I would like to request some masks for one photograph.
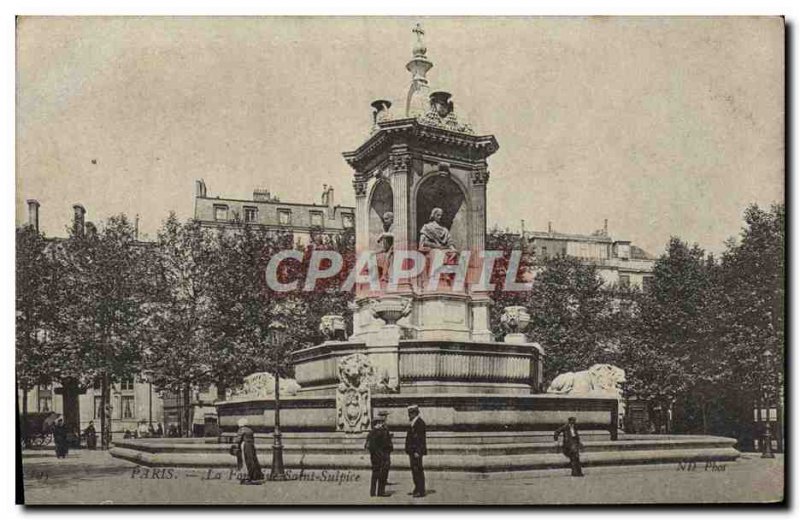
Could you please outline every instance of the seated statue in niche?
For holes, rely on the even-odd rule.
[[[433,261],[432,253],[437,250],[445,250],[444,265],[454,265],[458,264],[458,255],[449,230],[441,222],[443,215],[443,210],[437,207],[432,210],[429,222],[423,225],[420,231],[418,246],[418,250],[428,256],[427,267],[424,274],[426,282],[431,269],[431,265]],[[444,275],[445,285],[450,286],[455,275],[451,274]]]
[[[382,217],[383,227],[383,231],[377,239],[380,249],[377,255],[377,264],[380,275],[380,281],[384,282],[388,281],[390,271],[393,258],[393,246],[394,238],[392,228],[394,220],[394,216],[392,212],[386,211]]]
[[[439,208],[433,208],[429,222],[423,225],[420,231],[419,246],[419,252],[428,253],[432,250],[439,249],[451,251],[455,251],[455,247],[452,241],[449,229],[442,225],[441,222],[443,215],[443,210]]]

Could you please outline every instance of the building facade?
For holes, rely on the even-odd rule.
[[[112,438],[122,437],[126,431],[133,432],[163,422],[163,402],[157,390],[151,384],[134,374],[119,383],[112,383],[110,393]],[[72,409],[65,401],[64,387],[59,382],[47,385],[39,385],[27,391],[26,397],[21,389],[17,389],[18,405],[21,413],[25,407],[29,413],[42,413],[53,412],[72,422],[72,428],[79,428],[82,432],[93,420],[99,433],[100,427],[101,390],[99,386],[86,388],[78,387],[77,403],[73,400]],[[73,226],[77,235],[94,230],[94,225],[86,220],[86,209],[80,204],[74,204]],[[28,201],[28,225],[38,232],[40,205],[38,201],[32,199]],[[59,237],[48,238],[48,249],[56,248],[66,239]]]
[[[606,286],[626,287],[647,290],[652,282],[655,259],[642,249],[634,245],[628,240],[617,239],[610,236],[606,222],[603,229],[587,235],[562,233],[553,230],[551,223],[546,231],[523,231],[511,235],[520,241],[525,252],[536,258],[544,259],[560,255],[576,258],[586,264],[594,265]]]
[[[205,182],[197,179],[195,192],[194,219],[207,227],[228,226],[238,221],[276,231],[289,231],[293,233],[296,241],[302,244],[309,244],[315,235],[335,235],[353,229],[355,225],[355,208],[346,206],[336,205],[334,201],[334,189],[324,184],[320,203],[288,203],[282,201],[265,189],[255,189],[251,199],[224,198],[217,196],[209,196]]]

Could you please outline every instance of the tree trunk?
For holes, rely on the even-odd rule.
[[[22,390],[23,395],[22,398],[22,409],[21,434],[25,444],[25,447],[30,447],[29,439],[27,434],[28,418],[28,388],[23,385]]]
[[[783,429],[784,426],[782,400],[782,386],[779,386],[775,396],[776,412],[776,448],[779,453],[784,453],[783,444],[784,440]]]
[[[69,432],[77,432],[78,436],[80,433],[80,408],[79,399],[80,389],[77,381],[73,378],[67,378],[62,383],[62,390],[64,423]]]
[[[110,397],[109,393],[110,389],[110,383],[108,373],[104,372],[102,377],[101,390],[101,418],[101,448],[105,450],[109,449],[111,437],[111,412]]]
[[[706,435],[708,434],[708,410],[709,406],[707,400],[703,399],[701,402],[701,408],[702,424],[703,434]]]
[[[223,401],[227,399],[226,398],[227,387],[224,382],[220,381],[219,381],[216,386],[217,386],[217,400]]]
[[[757,445],[759,451],[762,451],[763,449],[762,443],[761,428],[763,424],[762,407],[762,403],[760,398],[755,400],[756,414],[756,425],[755,430],[757,438],[756,443],[753,443]]]
[[[189,384],[185,384],[183,391],[183,396],[182,416],[181,421],[183,428],[183,437],[191,437],[191,425],[190,420],[191,408],[191,404],[190,393],[191,389]]]

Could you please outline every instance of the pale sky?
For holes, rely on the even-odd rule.
[[[26,221],[25,199],[36,198],[42,203],[40,225],[48,236],[63,236],[77,201],[88,209],[88,219],[98,223],[114,213],[141,214],[141,230],[151,238],[171,209],[183,218],[192,217],[195,179],[204,178],[210,195],[249,199],[255,187],[266,187],[288,202],[318,201],[322,183],[334,185],[338,203],[353,205],[352,172],[340,153],[357,148],[369,135],[372,100],[386,98],[401,107],[411,78],[404,65],[411,57],[413,24],[422,21],[432,69],[428,75],[432,89],[451,91],[457,113],[480,134],[495,134],[501,149],[489,159],[488,222],[503,227],[545,230],[549,221],[561,232],[591,233],[608,217],[611,236],[629,240],[655,255],[662,252],[670,234],[719,252],[726,238],[739,233],[744,209],[751,201],[764,205],[784,199],[784,32],[780,18],[95,18],[22,18],[18,25],[16,222]]]

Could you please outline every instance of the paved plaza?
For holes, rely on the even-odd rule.
[[[429,496],[419,499],[407,495],[412,487],[410,472],[400,470],[391,472],[387,490],[392,496],[384,498],[369,498],[368,493],[369,473],[359,471],[315,471],[305,473],[301,479],[285,482],[266,482],[261,485],[240,485],[227,470],[168,468],[156,470],[113,458],[105,451],[72,451],[65,460],[57,460],[53,451],[25,451],[23,457],[26,504],[282,504],[456,505],[469,504],[608,504],[642,503],[772,502],[781,500],[783,495],[784,458],[778,454],[775,459],[761,459],[758,454],[746,453],[738,461],[706,466],[700,462],[692,469],[674,464],[587,468],[585,478],[571,478],[567,469],[531,472],[511,478],[502,474],[487,480],[456,473],[427,473]]]

